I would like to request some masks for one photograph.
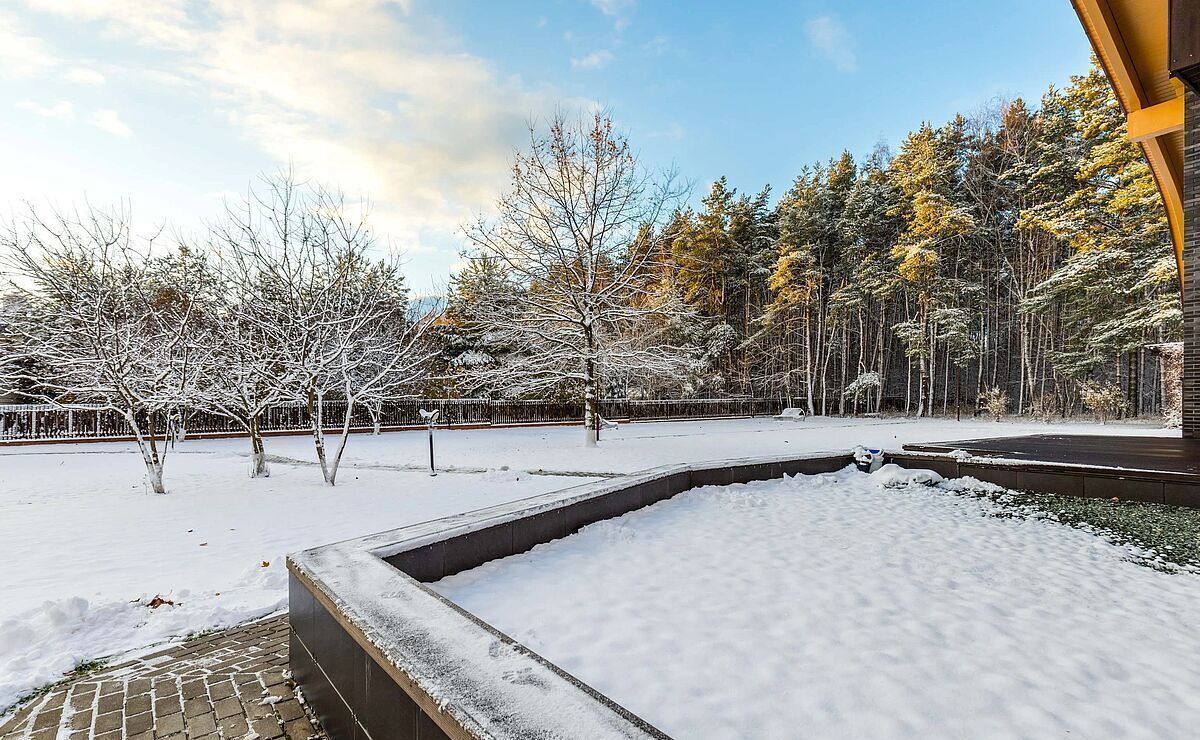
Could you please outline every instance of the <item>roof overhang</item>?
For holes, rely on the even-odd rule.
[[[1183,85],[1171,76],[1169,69],[1170,0],[1072,0],[1075,10],[1128,118],[1128,135],[1139,144],[1152,170],[1163,199],[1170,227],[1181,284],[1183,275],[1184,222],[1183,217]]]

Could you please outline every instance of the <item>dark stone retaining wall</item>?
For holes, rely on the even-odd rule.
[[[306,570],[304,553],[289,558],[292,673],[332,740],[421,740],[481,737],[455,721],[418,681],[390,663],[360,628],[334,606],[334,597],[323,592]],[[591,496],[529,510],[495,525],[463,532],[462,517],[447,519],[444,538],[435,531],[414,536],[411,548],[398,541],[383,560],[411,578],[403,587],[424,590],[420,583],[432,582],[489,561],[527,551],[533,546],[566,536],[591,523],[616,517],[700,486],[751,482],[798,474],[815,474],[840,470],[853,461],[847,454],[788,460],[779,459],[730,461],[704,466],[682,466],[653,480],[631,475],[629,487],[619,487]],[[948,478],[969,476],[1013,489],[1091,497],[1106,497],[1200,506],[1200,477],[1175,474],[1136,473],[1065,465],[959,460],[943,453],[889,452],[887,459],[903,467],[932,469]],[[533,653],[528,656],[549,668],[627,721],[627,731],[617,731],[615,737],[668,738],[664,734]],[[380,535],[330,547],[379,551]],[[481,629],[506,639],[491,627],[447,601],[446,607],[470,618]]]
[[[335,740],[367,739],[376,740],[443,740],[448,737],[386,671],[384,667],[353,639],[342,624],[294,574],[289,579],[289,615],[291,624],[290,665],[294,681],[303,688],[305,699],[316,712],[329,737]]]
[[[534,546],[567,536],[592,523],[616,517],[672,497],[684,491],[708,485],[725,485],[778,478],[799,473],[813,474],[840,470],[852,462],[852,457],[845,456],[700,469],[678,473],[586,500],[416,548],[385,558],[390,564],[421,582],[433,582],[493,560],[528,551]]]
[[[412,695],[428,700],[418,688],[396,679],[383,663],[352,636],[353,629],[293,567],[288,591],[291,621],[291,665],[293,676],[332,740],[419,740],[476,737],[465,730],[453,735],[446,733]],[[839,470],[852,462],[850,454],[826,457],[697,467],[489,527],[421,545],[384,558],[388,563],[419,582],[432,582],[496,559],[527,551],[533,546],[566,536],[591,523],[617,517],[697,487],[766,480],[797,474],[814,474]],[[631,716],[652,738],[668,736]],[[593,691],[596,701],[612,702]]]
[[[971,477],[1012,489],[1090,498],[1108,498],[1200,508],[1200,476],[1171,472],[1133,471],[1061,464],[1022,463],[973,459],[960,461],[949,455],[907,452],[888,454],[888,460],[904,467],[932,469],[947,478]]]

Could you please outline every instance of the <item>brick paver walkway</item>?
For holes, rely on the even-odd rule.
[[[287,677],[288,625],[286,616],[278,616],[180,644],[123,664],[110,667],[57,687],[27,705],[0,726],[0,740],[107,740],[128,739],[215,740],[306,740],[324,735],[310,719]]]

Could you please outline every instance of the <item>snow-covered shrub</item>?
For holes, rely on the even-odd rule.
[[[994,387],[986,390],[980,395],[980,404],[982,408],[998,422],[1003,415],[1007,412],[1010,400],[1009,396],[1007,392],[998,387]]]
[[[843,396],[849,400],[857,402],[869,397],[873,393],[877,393],[882,385],[880,374],[872,371],[860,373],[843,391]]]
[[[1109,417],[1119,415],[1125,407],[1125,398],[1122,390],[1117,384],[1104,383],[1090,379],[1081,383],[1081,397],[1084,407],[1098,416],[1103,425]]]
[[[1033,399],[1030,405],[1030,415],[1046,424],[1050,422],[1061,413],[1061,407],[1057,398],[1048,394],[1044,394]]]
[[[470,349],[451,359],[451,367],[464,368],[480,367],[493,364],[496,360],[490,354],[477,350]]]

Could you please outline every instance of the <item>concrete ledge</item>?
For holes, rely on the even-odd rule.
[[[821,453],[799,457],[769,457],[666,466],[351,540],[289,556],[293,673],[333,740],[439,738],[514,740],[545,737],[628,738],[667,738],[659,730],[532,651],[426,587],[427,583],[568,535],[589,524],[633,511],[697,487],[765,480],[789,475],[833,472],[853,463],[849,453]],[[970,476],[1010,488],[1050,493],[1200,506],[1200,482],[1192,477],[1077,466],[972,458],[947,454],[903,451],[888,454],[888,460],[904,467],[933,469],[946,477]]]
[[[588,524],[634,511],[695,487],[765,480],[786,474],[832,472],[853,462],[849,453],[829,453],[798,457],[770,457],[667,466],[289,555],[293,674],[333,740],[396,738],[493,738],[497,740],[540,737],[667,738],[666,734],[422,584],[567,536]]]
[[[1162,471],[991,458],[906,450],[888,454],[888,460],[904,467],[921,467],[933,469],[948,478],[968,476],[1012,489],[1093,498],[1108,498],[1200,508],[1200,475],[1173,471]]]

